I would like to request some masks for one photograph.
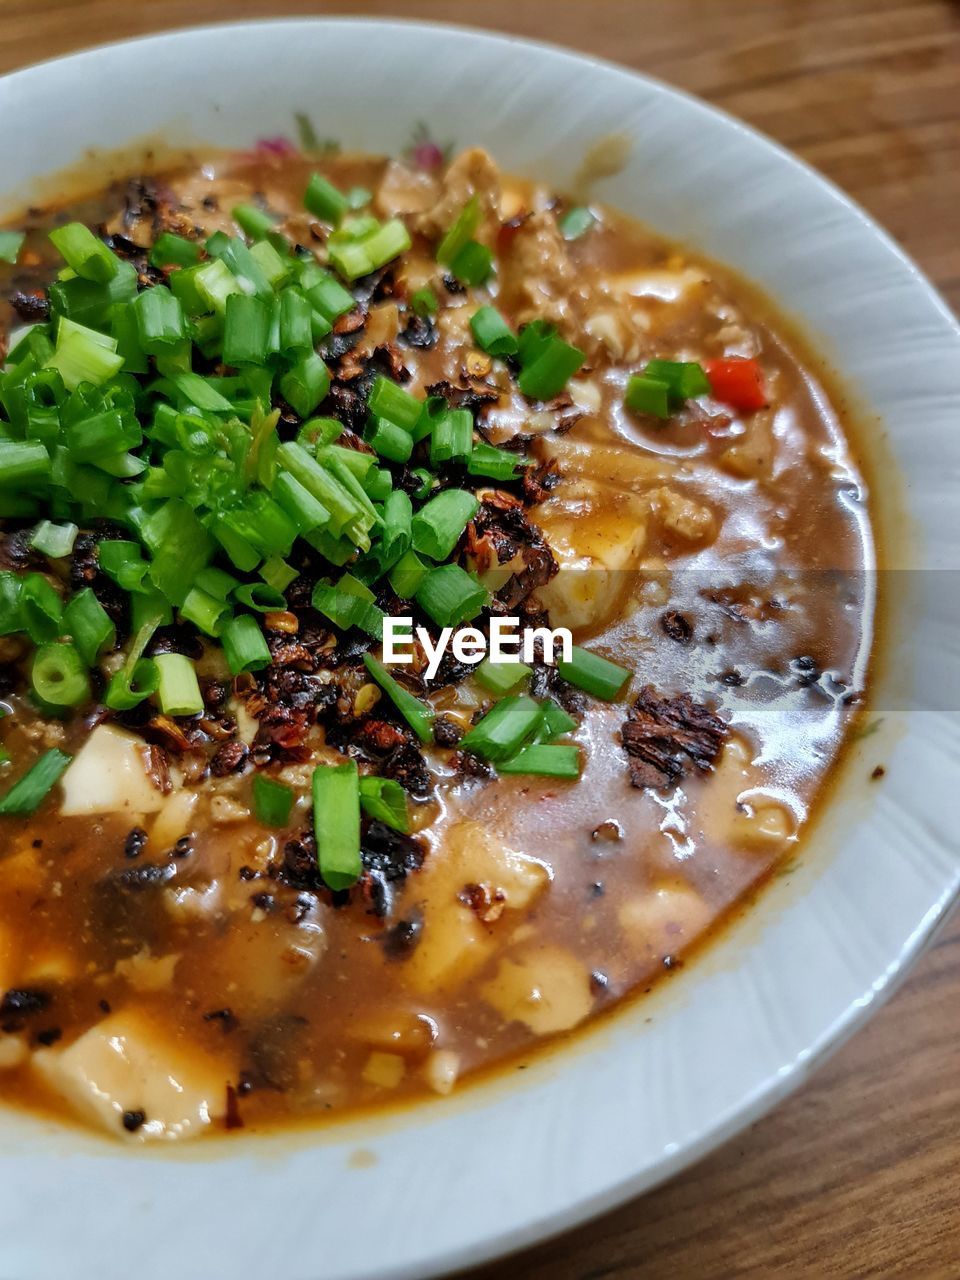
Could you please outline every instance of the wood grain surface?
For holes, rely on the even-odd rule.
[[[169,27],[255,17],[330,12],[416,17],[482,26],[545,39],[628,64],[693,92],[756,125],[800,154],[858,199],[906,248],[960,310],[960,6],[953,0],[469,0],[337,4],[207,0],[0,0],[0,72],[87,45]],[[955,917],[890,1004],[801,1091],[768,1117],[670,1184],[566,1236],[474,1274],[474,1280],[598,1280],[611,1277],[697,1278],[869,1276],[960,1277],[960,919]]]

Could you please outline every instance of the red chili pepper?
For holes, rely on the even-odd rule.
[[[768,403],[763,383],[763,376],[758,362],[753,358],[732,357],[705,361],[704,365],[714,398],[740,411],[751,412],[764,408]]]

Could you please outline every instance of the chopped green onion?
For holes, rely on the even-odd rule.
[[[337,227],[350,206],[347,198],[330,182],[320,174],[314,173],[311,177],[304,198],[305,207],[318,218]]]
[[[372,192],[368,189],[360,186],[356,186],[349,189],[346,194],[346,198],[349,206],[352,210],[360,209],[369,204],[372,198]]]
[[[518,340],[501,314],[495,307],[489,305],[479,309],[471,318],[470,325],[475,339],[479,347],[492,356],[501,357],[515,354],[519,348]]]
[[[203,711],[204,705],[194,665],[186,655],[171,652],[157,655],[154,660],[159,676],[157,695],[161,710],[166,716],[193,716]]]
[[[116,255],[83,223],[73,222],[52,230],[48,236],[75,274],[90,281],[102,283],[111,279],[119,270],[120,262]]]
[[[413,468],[410,476],[418,482],[418,486],[414,491],[412,496],[419,500],[425,498],[432,490],[436,482],[436,477],[430,471],[425,468]]]
[[[389,496],[393,489],[392,476],[388,468],[375,468],[369,472],[367,477],[364,481],[364,488],[369,498],[374,502],[382,502]]]
[[[24,775],[10,788],[0,801],[0,815],[28,815],[34,813],[55,785],[71,762],[72,757],[54,748],[45,752]]]
[[[667,382],[644,375],[634,375],[628,381],[625,394],[625,406],[635,413],[645,414],[663,419],[669,418],[671,413],[670,404],[670,387]]]
[[[115,376],[123,365],[123,360],[116,352],[118,343],[116,339],[76,323],[65,317],[61,317],[58,324],[55,352],[47,362],[47,367],[54,368],[59,372],[67,389],[73,392],[83,381],[98,386]]]
[[[202,249],[200,244],[165,230],[157,238],[150,252],[149,259],[151,266],[160,267],[175,265],[183,268],[195,265],[199,262]]]
[[[30,673],[33,690],[42,703],[55,707],[73,707],[89,698],[90,688],[86,666],[77,648],[70,643],[49,643],[40,646],[34,655]]]
[[[194,586],[187,594],[179,610],[182,619],[193,624],[208,636],[215,637],[219,636],[225,620],[232,612],[225,600],[210,594],[198,586]]]
[[[197,268],[192,280],[199,295],[208,306],[221,315],[225,312],[226,299],[231,295],[242,292],[241,286],[227,264],[218,257]]]
[[[126,710],[131,709],[156,692],[159,684],[159,672],[153,659],[144,659],[143,654],[163,616],[161,611],[156,609],[140,619],[123,667],[112,676],[104,696],[104,704],[112,710]]]
[[[585,359],[584,353],[553,334],[539,349],[535,357],[524,365],[518,379],[518,385],[522,393],[530,399],[544,401],[552,399],[562,391],[570,377],[580,369]],[[523,355],[521,342],[521,360]]]
[[[390,492],[384,503],[382,519],[383,523],[378,551],[379,560],[382,571],[395,565],[410,548],[412,535],[412,502],[406,493],[398,489]]]
[[[473,446],[473,420],[470,411],[466,409],[450,409],[435,422],[430,438],[430,464],[435,468],[447,462],[462,463],[468,462]]]
[[[87,587],[72,597],[63,611],[62,622],[63,634],[72,638],[74,645],[88,667],[92,667],[100,653],[112,647],[117,639],[115,625],[98,600],[92,589]]]
[[[313,311],[309,300],[298,288],[290,287],[283,290],[280,296],[279,311],[279,349],[286,356],[312,350],[314,341],[311,318]]]
[[[488,444],[484,441],[475,442],[467,462],[468,474],[489,477],[502,481],[515,480],[518,476],[520,469],[532,465],[531,460],[524,455]]]
[[[27,487],[49,476],[51,469],[51,458],[46,447],[38,441],[23,441],[0,439],[0,484],[4,489],[8,487]]]
[[[499,695],[505,694],[516,688],[521,681],[532,674],[532,668],[518,660],[494,662],[488,657],[483,660],[476,669],[475,676],[479,683],[490,692]]]
[[[372,414],[385,419],[408,431],[412,431],[419,421],[424,404],[408,392],[382,375],[378,375],[374,382],[369,395],[368,406]]]
[[[426,286],[416,290],[410,297],[409,304],[415,314],[422,317],[433,317],[439,312],[439,302],[433,290]]]
[[[360,801],[362,808],[367,815],[404,834],[410,834],[410,822],[407,797],[402,785],[394,779],[370,775],[359,778]]]
[[[265,583],[247,583],[238,587],[235,592],[236,599],[242,604],[255,611],[265,613],[281,611],[286,609],[286,600],[282,592]]]
[[[236,676],[244,672],[261,670],[271,663],[271,654],[260,627],[250,614],[242,614],[229,620],[222,629],[221,641],[228,666],[232,674]]]
[[[234,407],[228,399],[200,375],[189,371],[171,375],[169,379],[173,385],[184,408],[194,408],[203,412],[234,412]]]
[[[224,602],[239,585],[238,580],[232,575],[214,566],[207,566],[196,575],[195,582],[196,587],[217,599]]]
[[[711,393],[711,385],[704,369],[698,362],[671,361],[656,359],[648,362],[643,372],[642,377],[666,383],[669,389],[670,397],[677,405],[684,400]]]
[[[243,232],[253,240],[262,240],[275,230],[275,220],[263,210],[252,204],[243,203],[234,207],[231,215]]]
[[[351,760],[341,765],[319,767],[314,770],[312,783],[313,801],[313,818],[319,869],[324,882],[334,891],[346,889],[356,882],[362,871],[360,851],[360,797],[357,761]]]
[[[478,197],[475,195],[470,198],[444,236],[437,249],[437,262],[450,267],[458,254],[472,238],[479,227],[482,217],[482,211]]]
[[[451,264],[451,272],[462,283],[469,286],[479,286],[487,280],[492,271],[493,257],[491,250],[477,241],[471,240],[459,251]]]
[[[577,779],[580,774],[580,757],[579,748],[575,745],[534,744],[523,748],[508,760],[504,760],[497,766],[500,773],[506,775],[518,774],[535,775],[563,779]]]
[[[330,386],[331,378],[329,370],[320,357],[315,352],[311,352],[283,375],[280,380],[280,390],[287,401],[302,418],[306,418],[326,396]]]
[[[330,511],[303,485],[288,472],[281,472],[277,476],[273,486],[273,495],[281,506],[294,521],[301,533],[324,527],[330,522]]]
[[[344,430],[343,424],[334,418],[321,417],[310,419],[301,426],[298,432],[297,439],[298,444],[314,453],[318,450],[332,443],[338,439]]]
[[[363,247],[371,263],[370,270],[375,270],[407,251],[411,246],[411,239],[406,227],[397,217],[383,224],[371,236],[364,238]]]
[[[542,723],[535,736],[535,742],[552,743],[557,738],[574,730],[577,726],[577,721],[571,716],[553,699],[546,699],[542,704],[543,716]]]
[[[274,289],[278,288],[288,280],[295,270],[295,265],[289,258],[282,256],[272,242],[268,240],[261,240],[252,245],[249,251],[251,258]]]
[[[534,734],[541,722],[542,710],[538,703],[524,695],[504,697],[461,739],[460,748],[495,763],[510,759]]]
[[[261,576],[266,583],[282,593],[299,575],[298,571],[292,567],[279,557],[272,557],[263,564],[259,571]]]
[[[246,364],[261,365],[267,360],[273,311],[260,297],[237,293],[226,298],[222,348],[222,357],[225,364],[236,367]]]
[[[301,286],[312,306],[328,323],[332,323],[342,315],[352,311],[356,305],[356,299],[330,273],[311,263],[301,276]]]
[[[25,239],[25,233],[12,231],[0,231],[0,261],[12,264],[16,263],[21,248]]]
[[[23,578],[20,596],[20,606],[25,629],[34,643],[38,644],[55,639],[59,633],[62,619],[63,608],[61,597],[46,578],[37,573],[32,573]]]
[[[422,702],[397,682],[384,665],[367,652],[362,658],[371,677],[384,691],[422,743],[426,744],[432,742],[432,726],[435,715],[432,709]]]
[[[185,317],[179,300],[164,286],[157,285],[140,293],[131,305],[136,316],[140,342],[143,351],[154,355],[161,354],[172,345],[183,341],[188,335]]]
[[[254,814],[260,822],[273,827],[285,827],[289,821],[294,799],[293,790],[288,786],[263,774],[259,773],[254,776],[252,787],[252,797]]]
[[[388,575],[388,581],[392,590],[402,599],[410,600],[414,597],[422,582],[430,570],[412,550],[408,550],[401,557]]]
[[[53,559],[58,559],[69,555],[73,548],[78,532],[78,526],[72,523],[56,524],[44,519],[36,528],[30,540],[31,546],[43,554]]]
[[[467,524],[472,519],[479,507],[479,501],[472,493],[458,489],[449,489],[438,494],[424,505],[412,519],[412,542],[415,550],[435,560],[445,560],[449,557]]]
[[[393,462],[402,463],[408,461],[413,451],[414,442],[410,433],[398,425],[382,417],[377,417],[372,420],[372,425],[364,432],[364,438],[379,455]]]
[[[377,639],[382,639],[384,614],[375,604],[373,594],[361,583],[346,573],[335,586],[319,581],[315,586],[310,600],[314,608],[328,618],[341,630],[357,627]]]
[[[452,626],[475,617],[488,602],[488,593],[471,575],[457,564],[446,564],[430,570],[416,589],[414,597],[418,605],[440,626]]]
[[[582,237],[595,223],[597,219],[590,209],[584,206],[573,206],[558,221],[558,228],[565,240],[572,241]]]
[[[611,701],[617,697],[631,675],[630,671],[596,654],[577,646],[573,646],[571,662],[558,661],[557,670],[563,679],[598,698]]]
[[[0,636],[10,635],[25,630],[25,622],[21,605],[22,579],[11,571],[0,572]]]

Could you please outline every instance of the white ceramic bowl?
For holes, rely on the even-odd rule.
[[[23,71],[0,82],[0,174],[4,212],[26,202],[39,177],[76,162],[88,147],[117,148],[143,135],[244,148],[258,137],[289,134],[294,111],[307,111],[320,131],[358,149],[396,153],[423,119],[445,140],[486,145],[505,168],[565,185],[591,142],[613,131],[628,135],[630,161],[597,195],[743,271],[798,318],[876,420],[876,504],[900,569],[881,585],[893,605],[874,700],[883,724],[856,748],[792,878],[777,880],[748,919],[664,989],[527,1070],[401,1114],[299,1136],[224,1140],[173,1153],[131,1149],[9,1111],[0,1118],[0,1272],[17,1280],[154,1280],[273,1276],[285,1280],[423,1276],[475,1262],[573,1224],[663,1180],[755,1118],[791,1090],[880,1003],[945,915],[960,881],[954,809],[960,742],[956,635],[960,632],[960,502],[960,330],[936,294],[881,230],[811,170],[734,120],[659,84],[598,61],[511,39],[429,25],[319,20],[210,28],[107,47]],[[865,784],[879,760],[888,767],[882,786]]]

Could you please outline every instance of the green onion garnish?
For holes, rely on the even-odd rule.
[[[253,240],[262,240],[275,231],[275,220],[262,209],[250,203],[244,203],[232,208],[232,217],[244,233]]]
[[[0,573],[0,636],[10,635],[25,630],[25,620],[21,605],[22,579],[12,572],[4,571]]]
[[[487,604],[489,597],[485,588],[459,565],[448,564],[429,570],[417,587],[414,596],[416,602],[438,626],[454,626],[475,617]]]
[[[470,411],[466,409],[453,409],[448,411],[435,422],[430,438],[430,464],[435,468],[447,462],[464,463],[468,462],[473,446],[473,420]]]
[[[430,570],[413,550],[409,550],[401,556],[388,575],[388,581],[391,588],[401,599],[408,600],[412,599]],[[5,633],[0,629],[0,635]]]
[[[418,289],[410,296],[409,305],[416,315],[423,317],[433,317],[439,312],[439,302],[433,290],[428,287],[423,287]]]
[[[229,620],[224,626],[221,635],[221,640],[229,669],[234,676],[244,672],[261,670],[270,664],[271,655],[264,636],[254,618],[249,614],[243,614]]]
[[[187,267],[195,265],[199,262],[202,249],[200,244],[165,230],[158,236],[150,252],[149,258],[150,264],[156,267],[172,266]]]
[[[54,707],[70,707],[78,705],[89,697],[90,689],[86,665],[75,646],[68,643],[49,643],[40,646],[35,652],[31,668],[31,683],[34,692],[41,702]]]
[[[56,524],[48,520],[43,520],[36,528],[31,538],[31,545],[38,551],[52,559],[59,559],[71,554],[78,532],[78,526],[72,523]]]
[[[304,199],[305,207],[318,218],[337,227],[349,207],[349,201],[331,182],[318,173],[314,173],[309,182]]]
[[[625,394],[625,403],[627,408],[634,412],[665,419],[670,417],[670,387],[666,382],[643,375],[634,375],[628,381]]]
[[[225,363],[236,367],[247,364],[264,365],[269,353],[271,329],[273,321],[273,309],[261,298],[238,293],[229,296],[226,300],[222,345],[222,356]],[[308,340],[307,347],[312,346]]]
[[[335,891],[349,888],[359,878],[362,868],[360,853],[360,797],[357,761],[350,760],[341,765],[319,767],[314,770],[312,786],[313,798],[313,819],[319,869],[324,882]]]
[[[87,667],[92,667],[100,653],[112,647],[116,640],[116,627],[97,599],[92,589],[88,587],[73,596],[66,605],[62,617],[63,634],[71,638]]]
[[[363,659],[370,676],[385,692],[422,743],[432,743],[432,725],[436,713],[399,684],[382,663],[367,652]]]
[[[474,195],[463,208],[439,244],[437,251],[437,262],[450,267],[457,255],[473,237],[480,224],[482,213],[478,197]]]
[[[413,450],[414,440],[408,431],[385,418],[377,417],[372,420],[372,425],[364,432],[364,438],[380,456],[397,463],[408,462]]]
[[[25,233],[12,231],[0,231],[0,261],[12,264],[16,262],[21,248],[25,239]]]
[[[610,701],[617,697],[631,675],[630,671],[596,654],[573,645],[571,662],[558,661],[557,670],[563,679],[598,698]]]
[[[699,363],[655,359],[648,362],[642,376],[666,383],[670,390],[670,395],[678,401],[710,394],[711,385],[705,371]]]
[[[188,593],[180,607],[180,615],[182,620],[193,624],[200,630],[210,637],[219,637],[226,619],[230,616],[231,610],[225,599],[212,595],[195,585]]]
[[[0,800],[0,815],[26,815],[34,813],[70,764],[72,757],[54,748],[47,751],[39,758],[23,777],[16,782]]]
[[[572,241],[581,237],[596,223],[597,219],[590,209],[584,206],[573,206],[558,221],[558,228],[565,240]]]
[[[263,774],[259,773],[254,776],[252,787],[252,796],[254,815],[265,825],[283,827],[287,825],[292,810],[294,795],[290,787]]]
[[[470,326],[478,346],[490,355],[501,357],[515,354],[519,348],[518,340],[499,311],[489,305],[479,309],[471,318]]]
[[[532,737],[541,723],[542,711],[538,703],[524,695],[504,697],[461,739],[460,748],[495,763],[509,759]]]
[[[552,399],[562,391],[570,377],[580,369],[585,359],[584,353],[553,334],[539,349],[532,360],[525,362],[518,379],[518,385],[522,393],[530,399],[544,401]],[[521,343],[521,360],[523,360],[522,341]]]
[[[552,743],[559,737],[571,732],[577,727],[577,721],[564,710],[555,700],[547,698],[541,705],[543,713],[542,723],[535,736],[535,742]]]
[[[82,223],[76,222],[52,230],[48,237],[67,262],[70,268],[79,276],[90,281],[102,283],[111,279],[120,270],[120,262],[116,255]]]
[[[61,597],[44,576],[37,573],[32,573],[23,578],[20,596],[20,605],[24,628],[36,645],[55,639],[60,631],[63,609]]]
[[[414,515],[412,523],[412,542],[414,550],[435,560],[444,560],[449,557],[466,526],[479,508],[479,500],[471,493],[457,488],[443,491],[430,500]]]
[[[479,286],[486,282],[492,271],[493,257],[491,250],[477,241],[471,240],[459,251],[451,264],[451,272],[462,283],[469,286]]]
[[[494,662],[489,658],[485,658],[476,669],[475,676],[479,683],[490,692],[499,695],[509,693],[524,679],[532,674],[532,668],[518,660]]]
[[[504,775],[515,774],[535,775],[563,779],[577,779],[580,773],[580,755],[578,747],[574,745],[560,745],[534,744],[524,748],[509,759],[498,764],[498,771]]]
[[[410,832],[410,824],[407,797],[403,788],[397,780],[373,776],[360,777],[359,786],[361,807],[366,814],[405,834]]]
[[[374,382],[369,395],[368,405],[371,413],[378,417],[384,418],[408,431],[412,431],[419,421],[423,406],[422,402],[401,387],[379,374]]]
[[[171,716],[193,716],[203,711],[204,705],[195,669],[192,662],[184,654],[172,653],[157,654],[154,660],[159,676],[157,696],[162,712]]]
[[[327,394],[331,379],[329,371],[320,356],[313,351],[296,364],[280,378],[280,389],[284,397],[302,418],[308,417]]]
[[[502,481],[515,480],[522,468],[532,465],[531,460],[525,456],[512,451],[495,447],[483,441],[475,442],[467,462],[468,474],[490,477]]]

